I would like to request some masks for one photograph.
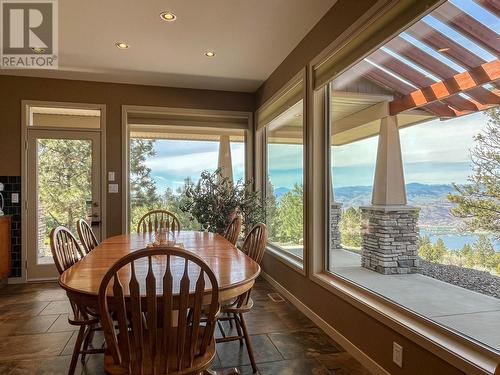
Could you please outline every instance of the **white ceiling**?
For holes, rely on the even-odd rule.
[[[136,0],[59,0],[59,71],[35,70],[0,70],[1,74],[9,74],[169,86],[253,92],[265,80],[337,0]],[[159,14],[166,10],[174,12],[178,18],[174,23],[160,20]],[[119,50],[114,45],[119,40],[130,44],[129,50]],[[209,59],[204,54],[208,49],[217,53],[215,58]]]

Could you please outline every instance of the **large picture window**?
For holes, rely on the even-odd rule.
[[[352,281],[414,312],[500,352],[500,287],[500,112],[495,70],[499,64],[496,53],[485,36],[498,32],[499,19],[478,3],[453,0],[445,3],[329,83],[327,107],[329,111],[330,200],[329,209],[327,267],[329,271]],[[484,74],[480,79],[474,71]]]

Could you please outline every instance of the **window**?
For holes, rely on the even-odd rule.
[[[244,131],[237,130],[231,131],[231,135],[219,135],[208,131],[204,134],[202,130],[197,135],[183,133],[181,128],[165,132],[146,132],[138,126],[134,126],[130,134],[130,155],[129,159],[130,181],[130,227],[132,231],[136,228],[139,219],[147,212],[153,209],[163,208],[172,211],[179,217],[183,229],[190,230],[199,230],[201,226],[195,221],[191,221],[188,214],[180,209],[187,184],[197,184],[202,172],[207,171],[212,173],[219,169],[229,165],[230,172],[222,172],[236,182],[241,179],[245,179],[245,154]],[[221,159],[221,149],[229,146],[230,152]]]
[[[101,129],[101,110],[97,109],[71,108],[55,107],[29,106],[29,119],[28,126],[33,127],[55,127],[74,128],[97,129]]]
[[[498,78],[493,71],[498,64],[497,57],[485,35],[498,32],[498,18],[478,3],[453,0],[445,3],[330,82],[327,88],[330,125],[329,153],[330,193],[328,233],[328,270],[354,282],[410,310],[500,352],[500,342],[496,333],[500,330],[500,241],[499,213],[500,187],[500,155],[498,93],[493,83]],[[475,77],[465,91],[441,81],[467,79],[470,69],[480,70],[486,74],[481,78]],[[466,31],[471,24],[475,32]]]
[[[266,152],[267,156],[266,185],[265,189],[267,202],[267,223],[269,230],[269,242],[272,248],[297,261],[302,261],[304,245],[304,175],[303,118],[303,101],[300,100],[266,125]]]

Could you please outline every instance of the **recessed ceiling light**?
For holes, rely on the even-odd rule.
[[[128,49],[129,47],[129,45],[127,43],[123,42],[116,42],[115,44],[117,48],[122,49]]]
[[[160,18],[165,21],[170,22],[174,21],[178,18],[177,17],[174,13],[167,11],[160,13]]]
[[[216,56],[215,52],[212,51],[208,51],[204,54],[208,57],[211,58]]]
[[[40,47],[35,47],[31,48],[35,53],[40,54],[44,53],[45,51],[45,49]]]
[[[436,51],[440,52],[446,52],[450,50],[450,48],[441,48]]]

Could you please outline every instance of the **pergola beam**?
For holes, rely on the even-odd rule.
[[[406,110],[427,105],[433,102],[445,99],[453,95],[477,88],[481,85],[496,81],[500,78],[500,61],[496,60],[485,64],[465,72],[457,74],[452,77],[423,88],[416,90],[409,94],[395,100],[390,103],[390,114],[394,115]],[[496,98],[496,104],[500,104],[500,97],[492,93]]]
[[[496,14],[500,13],[500,2],[497,0],[473,0],[481,6],[494,14]]]
[[[380,49],[370,54],[370,60],[374,61],[377,64],[397,74],[418,87],[424,87],[432,85],[435,81],[409,65],[397,59],[388,53]],[[486,107],[467,99],[457,95],[444,100],[445,103],[460,111],[476,111],[485,109]]]
[[[426,70],[434,74],[444,80],[452,77],[458,73],[455,70],[407,41],[399,36],[388,42],[386,46],[389,49],[412,61]],[[478,86],[476,88],[469,90],[467,94],[478,102],[483,105],[495,105],[498,101],[498,96],[483,87]]]
[[[500,41],[497,34],[491,29],[462,11],[451,3],[447,2],[435,10],[432,14],[434,16],[443,22],[467,36],[480,45],[494,54],[500,54]],[[500,4],[497,0],[495,4]]]

